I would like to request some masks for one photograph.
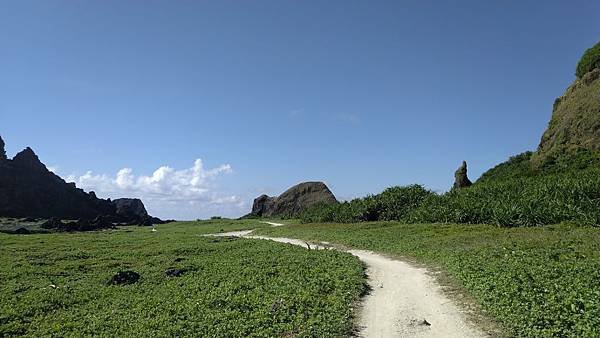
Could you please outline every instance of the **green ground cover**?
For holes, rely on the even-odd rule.
[[[501,228],[485,225],[435,225],[403,224],[392,222],[351,224],[305,224],[288,227],[264,228],[256,233],[272,236],[283,236],[316,241],[326,241],[397,256],[409,257],[427,265],[441,268],[449,274],[452,280],[466,289],[488,314],[499,322],[508,335],[528,337],[600,337],[600,228],[563,225],[522,228]]]
[[[183,336],[208,337],[339,336],[348,334],[352,328],[352,306],[364,289],[364,272],[359,260],[348,254],[327,250],[311,251],[295,246],[259,240],[202,237],[203,233],[238,230],[264,226],[256,221],[216,220],[203,222],[185,222],[161,225],[156,233],[145,227],[124,227],[117,230],[85,233],[66,233],[23,235],[0,234],[0,336]],[[106,285],[108,281],[117,271],[132,270],[142,275],[138,283],[127,285]],[[184,269],[185,273],[178,277],[167,277],[164,271],[170,268]]]

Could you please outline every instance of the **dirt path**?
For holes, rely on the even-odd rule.
[[[285,225],[281,223],[269,222],[265,221],[260,223],[268,224],[274,227],[282,226]]]
[[[407,263],[385,257],[369,251],[359,250],[348,250],[347,252],[358,257],[367,267],[368,283],[373,290],[363,299],[359,317],[359,336],[367,338],[416,337],[484,337],[487,335],[468,322],[465,314],[448,297],[444,295],[441,288],[425,269],[415,267]],[[215,236],[234,236],[246,238],[269,240],[303,246],[311,249],[324,248],[324,246],[290,238],[274,238],[262,236],[251,236],[252,230],[215,234]]]

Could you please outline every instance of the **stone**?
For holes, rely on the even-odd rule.
[[[338,203],[336,198],[326,185],[322,182],[303,182],[292,187],[287,190],[278,197],[270,197],[267,195],[262,195],[255,199],[253,203],[253,207],[251,213],[246,217],[293,217],[298,215],[317,203]]]
[[[149,216],[146,210],[144,205],[140,199],[130,198],[120,198],[112,201],[112,203],[115,207],[116,214],[122,218],[127,220],[133,223],[140,223],[146,220]]]
[[[262,216],[263,214],[268,213],[270,209],[271,210],[276,199],[276,198],[263,194],[255,199],[254,199],[251,213],[258,216]]]
[[[186,271],[187,270],[183,269],[170,268],[165,271],[165,275],[168,277],[178,277],[184,274]]]
[[[453,187],[453,189],[462,189],[471,186],[472,184],[467,175],[467,165],[466,161],[463,161],[461,166],[457,169],[454,175],[455,177],[455,181]]]
[[[13,234],[31,234],[31,231],[24,227],[20,227],[14,231]]]
[[[66,226],[60,219],[56,218],[50,218],[40,225],[41,228],[48,229],[64,229]]]
[[[140,275],[136,272],[134,271],[128,270],[126,271],[120,271],[116,274],[111,277],[107,284],[112,285],[124,285],[133,284],[137,282],[140,278]]]

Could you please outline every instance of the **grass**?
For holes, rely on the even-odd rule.
[[[326,241],[397,256],[409,257],[430,266],[442,268],[479,303],[485,312],[499,322],[508,335],[527,337],[600,337],[600,228],[563,225],[523,228],[501,228],[485,225],[438,225],[402,224],[394,222],[373,223],[343,224],[306,224],[289,227],[267,228],[259,230],[259,234],[274,236],[283,236],[315,241]]]
[[[364,269],[356,258],[348,254],[327,250],[311,251],[295,246],[258,240],[204,237],[200,234],[262,227],[257,221],[214,220],[203,222],[182,222],[158,226],[156,233],[145,227],[125,227],[115,230],[89,233],[17,235],[0,234],[0,336],[190,336],[205,337],[344,336],[352,330],[352,307],[364,288]],[[142,276],[137,283],[129,285],[107,285],[108,281],[117,271],[133,270]],[[164,271],[170,268],[185,269],[181,277],[167,277]]]

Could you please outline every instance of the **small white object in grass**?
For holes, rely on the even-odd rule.
[[[151,232],[152,231],[153,232],[157,232],[157,231],[154,225],[153,224]]]

